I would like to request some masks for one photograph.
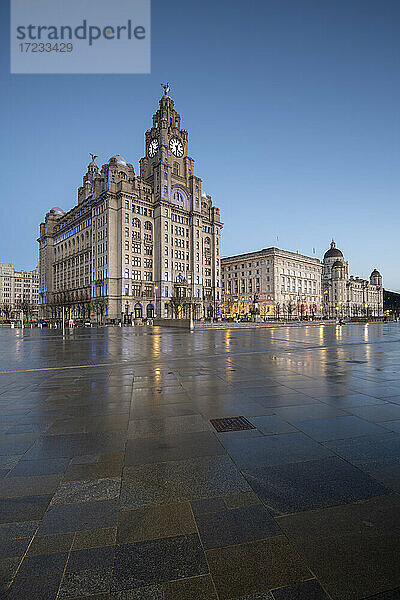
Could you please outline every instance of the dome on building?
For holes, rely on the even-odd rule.
[[[337,268],[341,268],[343,267],[343,263],[338,260],[334,262],[332,266],[332,269]]]
[[[59,207],[55,207],[50,210],[50,213],[60,215],[64,215],[64,211],[60,208]]]
[[[376,269],[374,269],[371,274],[370,277],[381,277],[381,276],[380,272]]]
[[[116,155],[112,157],[111,157],[109,161],[109,163],[114,162],[116,162],[121,165],[126,166],[128,165],[127,161],[121,156],[120,155]]]
[[[338,257],[343,258],[343,253],[337,248],[336,247],[336,243],[332,240],[330,249],[324,254],[324,259]]]

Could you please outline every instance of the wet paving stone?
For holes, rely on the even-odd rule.
[[[2,523],[11,522],[15,522],[24,520],[29,521],[40,519],[42,518],[51,500],[52,496],[26,496],[28,497],[8,498],[0,498],[0,518]]]
[[[163,588],[162,585],[151,585],[138,588],[111,592],[110,599],[113,600],[164,600]]]
[[[25,552],[29,544],[31,538],[21,538],[23,539],[18,539],[0,540],[0,558],[4,558],[16,556],[22,556]]]
[[[60,588],[57,598],[62,599],[71,599],[88,595],[92,596],[96,594],[109,592],[111,583],[111,568],[107,569],[89,569],[65,573]]]
[[[262,503],[260,499],[252,490],[247,492],[239,492],[231,494],[224,496],[224,501],[228,509],[232,509],[239,508],[247,506],[251,506]]]
[[[105,546],[107,547],[91,548],[76,550],[72,550],[69,556],[66,572],[78,571],[96,569],[108,569],[112,567],[114,551],[113,546]]]
[[[36,577],[46,576],[50,574],[57,574],[62,575],[68,557],[68,553],[54,553],[52,554],[31,556],[24,558],[18,572],[19,577]]]
[[[47,370],[0,374],[0,521],[0,537],[4,558],[0,558],[0,574],[3,591],[15,576],[6,598],[97,600],[279,600],[295,598],[345,600],[391,600],[399,596],[398,536],[400,445],[400,355],[398,347],[400,324],[361,325],[343,326],[339,338],[336,326],[279,327],[187,332],[148,328],[111,328],[77,331],[61,345],[59,331],[27,330],[15,355],[15,331],[1,329],[3,361],[12,370],[51,367]],[[257,429],[219,433],[212,430],[209,419],[244,415]],[[91,367],[64,369],[79,364]]]
[[[120,491],[121,483],[121,479],[100,479],[98,480],[71,482],[61,484],[54,495],[52,501],[52,505],[59,505],[83,502],[107,500],[118,498]]]
[[[46,513],[38,533],[42,535],[99,528],[110,527],[116,525],[118,508],[117,501],[113,500],[108,501],[94,502],[89,502],[56,506],[51,506]]]
[[[57,488],[61,477],[58,473],[54,475],[43,475],[31,477],[6,477],[0,481],[0,497],[21,497],[29,495],[36,496],[53,494]]]
[[[208,573],[208,566],[197,534],[186,535],[135,543],[116,547],[112,587],[113,591],[133,588],[200,575]]]
[[[49,458],[71,458],[75,456],[93,454],[100,452],[105,453],[119,452],[124,450],[125,443],[123,434],[114,431],[112,432],[101,432],[81,433],[68,435],[44,436],[34,443],[31,449],[26,453],[25,458],[29,460]]]
[[[297,512],[352,502],[375,496],[387,494],[391,491],[371,477],[337,457],[330,457],[325,459],[295,463],[271,467],[263,470],[259,469],[244,472],[250,484],[263,503],[276,514]]]
[[[400,434],[387,432],[385,435],[366,436],[354,439],[325,442],[325,446],[357,467],[369,471],[375,470],[390,466],[400,464]]]
[[[124,458],[124,454],[120,452],[100,455],[84,455],[73,458],[63,477],[63,481],[82,481],[102,479],[113,479],[121,477]],[[92,459],[95,456],[96,460]]]
[[[5,594],[4,596],[5,600],[20,600],[24,598],[29,598],[29,600],[55,600],[59,586],[61,577],[59,574],[50,574],[45,577],[31,577],[21,578],[18,573],[17,576],[12,584]]]
[[[208,514],[216,513],[227,510],[227,506],[222,497],[217,497],[215,498],[210,498],[199,500],[192,501],[191,505],[193,513],[196,517]]]
[[[263,593],[259,593],[242,596],[239,598],[235,598],[235,600],[274,600],[271,592],[267,592]]]
[[[256,427],[259,431],[266,435],[271,435],[285,433],[289,433],[296,432],[297,429],[277,416],[275,415],[265,415],[267,416],[252,417],[250,420]]]
[[[378,435],[385,432],[384,428],[364,420],[355,416],[340,416],[321,419],[316,419],[305,421],[300,421],[294,422],[295,426],[306,434],[317,441],[327,441],[339,439],[354,438],[366,435]]]
[[[0,525],[0,541],[28,537],[32,537],[36,531],[41,521],[27,521],[25,522],[21,522],[9,523]]]
[[[208,562],[218,595],[221,600],[251,596],[251,594],[264,593],[275,587],[289,585],[312,577],[305,563],[289,543],[284,536],[279,536],[244,544],[211,550],[206,552]]]
[[[190,503],[184,503],[154,506],[133,510],[120,512],[118,517],[117,544],[122,544],[159,538],[172,537],[196,532],[196,526],[191,509]]]
[[[6,558],[0,559],[0,593],[4,595],[12,580],[16,572],[21,559],[18,557],[12,557],[10,558]]]
[[[71,547],[76,532],[68,532],[70,533],[43,535],[45,536],[36,535],[33,539],[31,544],[28,549],[27,556],[33,556],[46,554],[68,552]]]
[[[352,412],[362,418],[375,423],[380,423],[397,419],[400,419],[400,406],[396,404],[386,404],[382,405],[378,405],[358,407],[354,407]]]
[[[209,549],[240,544],[279,535],[282,533],[279,527],[265,508],[261,505],[257,505],[197,516],[196,521],[202,543],[205,549]]]
[[[310,580],[287,587],[272,590],[272,596],[274,600],[329,600],[329,597],[318,582],[315,580]]]
[[[279,524],[288,537],[295,545],[330,596],[335,600],[357,600],[400,586],[400,557],[398,550],[400,539],[400,495],[385,495],[362,502],[285,516],[277,519]]]
[[[104,528],[89,530],[77,531],[74,538],[72,549],[75,550],[88,548],[92,548],[110,546],[114,546],[116,542],[117,527],[110,527],[108,528]]]
[[[400,598],[400,588],[397,588],[397,589],[384,592],[381,593],[373,596],[369,596],[366,600],[399,600]]]
[[[176,434],[154,439],[129,439],[126,446],[125,465],[130,466],[151,463],[170,461],[182,460],[204,456],[211,456],[225,453],[225,449],[219,441],[214,433],[210,432],[194,432],[192,433]]]
[[[20,460],[16,466],[12,470],[8,476],[12,478],[17,477],[37,476],[55,474],[60,474],[64,473],[68,466],[70,459],[66,458],[67,459],[57,459],[35,460]]]
[[[200,577],[195,577],[187,579],[182,579],[164,584],[164,596],[165,600],[218,600],[214,586],[211,578],[208,574]]]
[[[5,475],[21,460],[22,454],[20,455],[12,455],[0,456],[0,469],[4,474]]]
[[[125,469],[125,479],[123,480],[120,499],[120,509],[132,509],[150,505],[201,499],[217,496],[239,491],[250,491],[251,488],[232,461],[226,456],[214,456],[170,462],[142,465]]]
[[[249,468],[264,468],[268,466],[321,458],[332,454],[328,449],[323,447],[304,434],[300,433],[283,434],[252,439],[238,440],[223,442],[229,454],[238,466],[243,469]]]
[[[204,419],[201,415],[192,414],[188,415],[176,416],[162,418],[142,419],[130,421],[128,431],[128,437],[132,439],[138,438],[159,437],[163,438],[170,435],[195,432],[210,431],[211,429],[210,423]]]

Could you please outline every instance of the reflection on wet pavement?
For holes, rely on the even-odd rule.
[[[126,328],[80,329],[62,334],[53,330],[0,330],[0,539],[2,588],[7,599],[178,600],[351,600],[400,598],[400,324],[364,324],[210,330],[194,332],[155,328]],[[217,432],[210,419],[244,416],[256,429]]]

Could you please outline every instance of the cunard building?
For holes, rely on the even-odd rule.
[[[141,159],[139,174],[125,158],[116,155],[99,168],[94,154],[78,191],[78,203],[68,211],[57,208],[50,209],[40,226],[39,247],[39,302],[43,319],[59,319],[63,310],[68,318],[98,322],[128,321],[155,317],[163,319],[216,316],[221,298],[220,255],[221,224],[219,209],[214,206],[210,196],[203,191],[201,179],[195,174],[194,160],[188,155],[188,132],[181,128],[181,116],[176,112],[167,84],[151,126],[145,133],[145,156]]]

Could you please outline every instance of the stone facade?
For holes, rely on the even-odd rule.
[[[188,132],[181,128],[181,119],[170,96],[166,93],[159,102],[159,108],[153,117],[152,126],[145,134],[145,155],[140,162],[140,173],[136,174],[133,166],[119,155],[114,156],[99,169],[94,159],[89,165],[78,193],[78,204],[67,212],[57,208],[51,209],[40,226],[39,247],[39,266],[40,280],[39,301],[44,318],[60,318],[60,311],[67,309],[67,318],[97,322],[131,321],[146,318],[198,318],[217,315],[221,298],[220,255],[221,224],[219,209],[213,206],[211,197],[202,190],[201,180],[194,172],[194,161],[188,154]]]
[[[383,317],[383,293],[382,276],[375,268],[372,272],[368,281],[357,277],[349,276],[348,262],[344,258],[343,253],[336,246],[334,240],[332,240],[330,249],[325,253],[323,261],[322,286],[324,310],[324,315],[328,317],[350,318],[355,317]]]
[[[8,264],[0,262],[0,319],[20,319],[22,311],[26,318],[36,318],[38,311],[38,289],[39,281],[37,269],[31,271],[17,270],[12,263]]]
[[[322,313],[321,290],[321,283],[322,265],[318,259],[272,247],[249,253],[222,258],[222,284],[223,296],[221,313],[224,318],[246,317],[259,318],[263,320],[278,318],[294,319],[320,317]]]

